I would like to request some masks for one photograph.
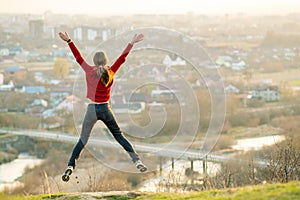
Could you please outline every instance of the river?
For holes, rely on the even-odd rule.
[[[37,165],[39,165],[44,161],[41,159],[37,159],[36,157],[30,156],[26,153],[23,153],[18,156],[18,158],[8,163],[7,163],[0,165],[0,191],[2,191],[5,189],[9,189],[16,186],[21,185],[19,184],[21,183],[16,180],[23,175],[25,169],[28,168],[32,168]]]
[[[181,192],[184,190],[181,185],[182,184],[191,183],[191,179],[185,175],[186,169],[191,168],[191,162],[183,160],[175,160],[174,163],[174,170],[172,167],[171,161],[169,161],[165,164],[163,166],[162,172],[156,177],[148,180],[142,183],[138,191],[159,192]],[[194,179],[194,183],[199,183],[203,177],[203,162],[199,160],[195,160],[197,161],[193,161],[193,171],[195,172]],[[213,177],[220,168],[220,164],[216,163],[208,162],[206,164],[207,170],[207,174]],[[173,184],[176,187],[172,187]]]
[[[281,135],[275,135],[271,136],[267,136],[251,138],[248,138],[236,140],[236,145],[233,145],[232,148],[233,149],[241,151],[258,150],[264,146],[270,146],[279,143],[284,140],[285,140],[285,137]]]

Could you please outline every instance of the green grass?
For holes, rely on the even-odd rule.
[[[0,133],[0,137],[7,136],[9,134],[1,132]]]
[[[52,199],[57,200],[65,200],[63,199],[71,200],[88,199],[123,200],[182,200],[186,199],[195,200],[258,200],[293,200],[300,199],[300,181],[297,182],[291,182],[287,184],[270,184],[254,186],[250,186],[241,188],[236,188],[221,190],[212,190],[199,192],[179,193],[148,193],[132,192],[123,194],[113,195],[111,193],[108,195],[100,195],[96,193],[90,194],[62,194],[42,195],[29,196],[13,195],[0,194],[0,200],[37,200],[41,199],[48,200]]]
[[[187,194],[153,194],[145,196],[141,196],[136,199],[142,200],[149,199],[165,200],[168,199],[180,200],[187,199],[196,200],[200,199],[207,200],[270,200],[268,199],[277,200],[293,200],[300,199],[300,182],[290,183],[285,185],[283,184],[270,185],[258,186],[252,186],[241,188],[230,189],[224,190],[214,190],[199,192],[195,192]]]

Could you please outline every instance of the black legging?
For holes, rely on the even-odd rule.
[[[68,163],[68,166],[72,166],[75,167],[75,160],[79,158],[80,153],[84,147],[87,143],[91,133],[91,131],[95,123],[99,120],[103,121],[104,123],[113,135],[117,142],[127,151],[133,162],[137,161],[139,158],[138,154],[134,151],[133,147],[127,139],[122,133],[116,121],[113,113],[108,103],[103,103],[105,104],[89,104],[85,115],[79,140],[78,141],[74,148]]]

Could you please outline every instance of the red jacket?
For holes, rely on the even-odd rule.
[[[87,90],[86,97],[95,102],[105,102],[109,101],[111,88],[113,81],[106,87],[103,85],[99,78],[96,74],[95,66],[91,66],[88,64],[86,62],[75,45],[74,42],[69,42],[69,46],[75,58],[78,63],[82,68],[84,71],[86,76],[86,80]],[[115,73],[125,61],[126,58],[133,46],[133,45],[129,43],[118,58],[110,67],[111,70]]]

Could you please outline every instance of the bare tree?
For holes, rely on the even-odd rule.
[[[275,150],[271,152],[271,154],[269,158],[269,162],[267,167],[266,170],[267,177],[265,178],[269,181],[274,182],[288,182],[294,180],[298,180],[300,177],[300,149],[295,144],[295,140],[294,142],[293,137],[289,137],[287,140],[279,145],[277,145]]]

